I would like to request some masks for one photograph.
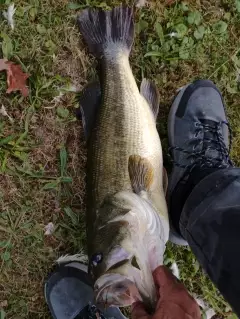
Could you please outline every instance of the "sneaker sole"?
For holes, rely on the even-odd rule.
[[[80,279],[85,285],[91,286],[93,291],[93,284],[89,278],[87,274],[87,270],[88,268],[86,265],[77,263],[78,262],[67,262],[65,263],[61,263],[60,265],[56,265],[55,271],[49,274],[45,281],[44,286],[44,294],[45,300],[49,308],[51,315],[54,319],[58,319],[55,313],[55,308],[50,297],[51,290],[52,290],[54,286],[59,280],[69,276],[70,273],[74,278]]]
[[[69,267],[77,269],[84,272],[84,273],[88,273],[88,266],[84,264],[82,264],[75,262],[68,262],[66,263],[62,263],[60,267],[60,265],[56,265],[56,268],[65,267]],[[44,295],[46,301],[47,299],[47,281],[51,276],[54,272],[52,272],[52,273],[48,275],[48,279],[45,281],[44,286]]]

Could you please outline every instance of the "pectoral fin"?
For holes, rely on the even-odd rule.
[[[152,110],[155,120],[157,117],[159,112],[159,108],[160,98],[159,93],[155,84],[150,81],[146,79],[143,79],[141,84],[140,91],[140,92],[144,98],[145,98],[149,105]]]
[[[137,194],[138,194],[142,191],[149,191],[152,184],[154,175],[153,168],[150,162],[146,159],[140,156],[136,155],[131,155],[129,158],[128,169],[132,187],[133,191]]]
[[[87,141],[92,131],[96,122],[97,115],[101,102],[101,93],[100,84],[97,80],[86,85],[82,91],[79,98],[79,107],[76,111],[76,115],[78,119],[82,119],[84,131],[86,139]]]

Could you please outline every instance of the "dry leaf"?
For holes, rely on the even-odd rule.
[[[13,118],[8,114],[3,104],[0,109],[0,115],[5,116],[3,117],[8,117],[9,120],[12,124],[14,122]]]
[[[14,21],[13,17],[15,13],[16,9],[14,6],[14,4],[10,4],[12,5],[9,5],[8,10],[3,12],[3,16],[7,19],[9,25],[10,25],[13,31],[14,28]]]
[[[43,234],[48,236],[53,234],[55,227],[53,223],[51,222],[50,222],[44,227],[45,233]]]
[[[0,302],[0,308],[3,308],[8,306],[8,301],[6,300],[4,300]]]
[[[12,62],[8,62],[6,63],[10,66],[9,67],[7,74],[7,78],[8,88],[7,93],[10,93],[15,91],[19,91],[23,94],[21,95],[25,96],[25,97],[29,95],[29,91],[27,86],[26,85],[26,80],[28,79],[29,75],[23,72],[20,65],[13,64]]]
[[[29,95],[29,91],[27,86],[26,85],[26,81],[30,75],[23,72],[20,65],[17,65],[12,62],[5,59],[0,59],[0,71],[6,70],[7,74],[7,80],[8,86],[7,93],[15,92],[16,91],[20,91],[22,95],[26,97],[27,96]]]
[[[6,64],[7,60],[8,59],[0,59],[0,71],[4,70],[8,70],[8,65]]]
[[[136,7],[140,8],[146,6],[147,1],[145,0],[137,0],[136,3]]]
[[[56,263],[60,265],[62,264],[66,264],[70,262],[76,262],[83,265],[85,264],[86,266],[89,262],[88,257],[83,251],[81,251],[77,254],[73,255],[63,255],[59,257],[56,261]],[[83,268],[82,270],[84,270]]]
[[[198,295],[194,294],[193,295],[193,296],[196,302],[198,303],[199,307],[201,307],[204,313],[204,317],[207,319],[210,319],[215,316],[216,313],[215,312],[212,308],[210,308],[208,304],[202,299],[196,296]]]
[[[170,268],[173,274],[176,278],[180,279],[180,272],[178,266],[176,262],[173,262],[173,263]]]

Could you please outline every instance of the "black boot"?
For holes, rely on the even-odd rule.
[[[169,213],[172,226],[170,240],[178,244],[187,244],[180,233],[179,224],[180,217],[184,203],[193,188],[202,178],[220,168],[225,168],[233,165],[229,157],[229,150],[230,146],[229,139],[229,125],[227,121],[223,100],[221,95],[217,88],[211,81],[204,80],[200,80],[189,85],[182,89],[174,101],[169,114],[168,131],[170,151],[173,161],[173,168],[169,183],[168,196]],[[196,172],[196,174],[191,173]]]
[[[229,126],[227,122],[221,95],[212,82],[208,81],[197,81],[180,92],[173,104],[169,119],[169,137],[174,166],[170,181],[168,200],[170,207],[170,216],[178,237],[173,237],[176,242],[182,237],[190,246],[198,261],[237,314],[240,315],[240,192],[240,168],[234,168],[229,156],[229,143],[228,132]]]

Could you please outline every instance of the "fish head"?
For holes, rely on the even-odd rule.
[[[127,221],[116,221],[105,225],[105,227],[99,228],[95,238],[94,252],[90,258],[89,271],[95,282],[94,288],[95,292],[96,302],[99,304],[121,306],[126,306],[130,305],[135,301],[142,300],[135,283],[136,279],[139,275],[139,269],[131,264],[134,259],[135,261],[132,250],[130,236],[130,229]]]
[[[134,269],[130,261],[124,261],[118,265],[117,265],[98,278],[98,279],[95,283],[94,288],[95,292],[95,296],[97,303],[103,304],[107,306],[112,305],[120,307],[127,306],[132,304],[137,301],[142,300],[140,293],[136,284],[136,280],[140,280],[140,276],[139,269]],[[139,276],[139,279],[136,278]]]
[[[122,246],[119,245],[114,247],[106,254],[105,258],[103,257],[102,263],[97,265],[94,261],[90,267],[93,273],[98,273],[97,278],[94,286],[96,302],[102,304],[106,306],[112,305],[120,307],[123,306],[128,306],[137,301],[143,300],[136,284],[136,282],[141,282],[141,272],[136,263],[134,265],[135,259],[131,252],[126,250],[124,247],[124,242]]]
[[[131,305],[134,301],[142,301],[150,308],[154,308],[157,298],[156,290],[152,274],[156,267],[163,264],[163,254],[168,236],[162,236],[161,221],[159,221],[159,216],[145,198],[141,198],[136,194],[129,192],[120,192],[103,205],[99,212],[100,217],[96,224],[96,229],[94,241],[94,250],[91,256],[89,270],[95,282],[95,290],[96,302],[101,304],[118,306],[118,307]]]

